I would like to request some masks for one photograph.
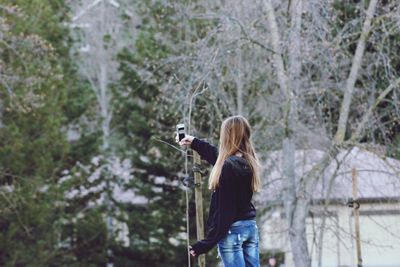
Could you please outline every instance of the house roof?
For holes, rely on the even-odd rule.
[[[336,158],[333,158],[316,185],[312,198],[313,200],[332,199],[348,199],[352,197],[352,169],[355,168],[358,182],[357,198],[366,199],[387,199],[400,197],[400,161],[392,158],[385,158],[366,150],[355,147],[351,149],[340,151]],[[263,178],[263,189],[260,194],[256,197],[256,202],[275,201],[280,201],[282,192],[282,151],[274,151],[269,154],[266,161],[263,166],[264,175]],[[324,156],[324,151],[315,149],[309,150],[297,150],[295,153],[296,179],[298,180],[310,170]]]

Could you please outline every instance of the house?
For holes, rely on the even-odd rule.
[[[392,158],[386,158],[365,150],[356,147],[349,150],[343,150],[332,161],[319,180],[313,194],[309,217],[306,222],[308,247],[312,257],[312,267],[334,267],[357,266],[357,261],[355,235],[355,221],[353,209],[348,207],[348,202],[353,196],[352,169],[357,181],[356,195],[360,204],[359,215],[362,267],[400,267],[400,161]],[[291,253],[281,195],[282,188],[281,151],[270,153],[266,165],[266,177],[263,190],[256,198],[257,207],[266,207],[266,211],[259,222],[261,230],[260,252],[281,256],[279,265],[289,267],[294,266]],[[314,150],[300,150],[295,152],[296,176],[300,177],[309,170],[323,155],[324,151]]]

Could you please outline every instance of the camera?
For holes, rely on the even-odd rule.
[[[185,136],[185,125],[181,123],[176,125],[176,129],[178,136],[180,142]]]

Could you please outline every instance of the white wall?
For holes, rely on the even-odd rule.
[[[352,214],[352,210],[344,205],[333,205],[328,208],[332,215],[326,218],[325,227],[323,230],[323,242],[322,251],[318,250],[320,241],[319,236],[321,229],[322,221],[322,217],[318,215],[323,207],[314,206],[312,209],[316,215],[307,219],[307,234],[309,250],[312,254],[312,267],[336,267],[347,266],[352,267],[357,265],[355,244],[354,237],[354,218]],[[361,247],[363,263],[363,267],[400,267],[400,203],[394,203],[390,204],[375,203],[371,204],[362,204],[360,209],[361,213],[360,217]],[[274,216],[264,221],[260,230],[261,238],[260,251],[265,253],[268,250],[278,250],[286,252],[286,258],[285,267],[294,267],[294,263],[291,260],[290,246],[288,241],[287,230],[287,225],[284,219],[279,216],[280,212],[276,212]],[[318,264],[318,254],[322,252],[321,265]]]

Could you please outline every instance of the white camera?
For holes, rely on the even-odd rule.
[[[176,125],[176,129],[178,136],[180,142],[185,136],[185,125],[181,123]]]

